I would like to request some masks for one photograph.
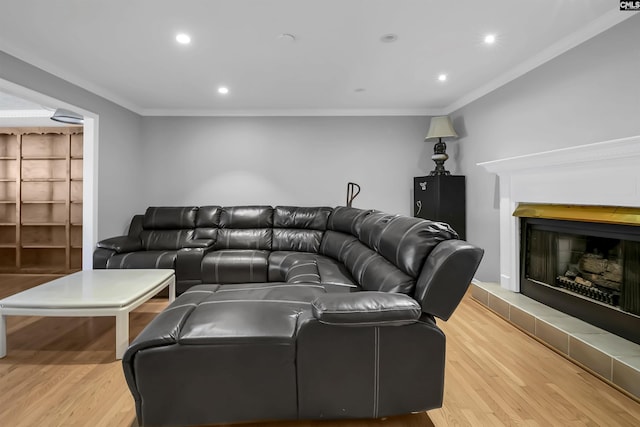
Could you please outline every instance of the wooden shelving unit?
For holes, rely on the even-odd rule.
[[[81,269],[82,263],[82,188],[83,136],[81,127],[56,128],[0,128],[0,272],[49,273],[65,273]]]

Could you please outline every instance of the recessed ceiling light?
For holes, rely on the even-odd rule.
[[[191,40],[190,36],[184,33],[179,33],[181,34],[176,35],[176,41],[181,44],[188,44],[192,41]]]
[[[496,40],[496,38],[495,34],[487,34],[484,39],[484,42],[487,44],[494,44]]]
[[[447,79],[447,75],[445,74],[441,74],[438,76],[438,80],[442,82],[446,81]]]
[[[227,87],[222,86],[217,89],[217,90],[219,94],[228,94],[229,90]]]
[[[396,34],[390,33],[388,34],[386,34],[380,37],[380,41],[384,43],[392,43],[396,41],[397,41],[398,37]]]

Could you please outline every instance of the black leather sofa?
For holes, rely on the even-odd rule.
[[[100,241],[94,256],[95,268],[175,268],[181,295],[139,334],[123,357],[124,374],[135,401],[140,425],[184,425],[297,419],[376,418],[432,409],[442,405],[446,338],[434,319],[448,320],[466,291],[484,251],[461,240],[447,224],[347,207],[325,208],[251,206],[231,207],[149,208],[143,217],[135,216],[127,236]]]

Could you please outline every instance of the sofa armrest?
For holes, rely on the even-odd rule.
[[[332,294],[321,295],[312,302],[312,314],[320,322],[325,324],[349,326],[398,326],[417,322],[421,315],[421,307],[414,299],[404,294],[381,292],[373,292],[363,291],[363,292]]]
[[[111,250],[117,253],[123,253],[139,251],[144,249],[140,240],[127,236],[116,236],[118,237],[109,238],[101,241],[97,243],[97,248],[107,249]]]
[[[471,282],[483,256],[484,250],[461,240],[447,240],[437,245],[427,257],[417,282],[414,297],[421,304],[423,312],[437,317],[443,320],[447,321],[459,304]]]
[[[213,247],[215,240],[213,239],[190,239],[192,240],[188,240],[184,243],[183,248],[200,248],[207,249]]]

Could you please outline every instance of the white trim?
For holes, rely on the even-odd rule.
[[[417,108],[377,109],[378,108],[340,109],[301,109],[248,109],[226,110],[180,109],[142,109],[139,114],[143,116],[168,116],[175,117],[179,116],[196,117],[257,117],[272,116],[293,117],[316,116],[431,116],[442,115],[442,109]]]
[[[83,261],[82,270],[89,270],[93,269],[92,260],[93,250],[97,245],[98,203],[98,150],[99,138],[98,115],[92,112],[6,80],[0,78],[0,90],[19,97],[42,105],[66,108],[78,112],[84,116],[83,137],[83,226],[82,241],[83,247],[82,251]]]
[[[619,11],[617,7],[579,30],[560,40],[541,52],[504,73],[495,79],[455,101],[443,109],[442,115],[448,115],[506,84],[529,72],[573,48],[583,43],[597,35],[622,22],[639,12],[632,13]]]
[[[52,111],[44,109],[37,110],[0,110],[0,118],[45,118],[50,117],[53,113]],[[53,124],[56,122],[52,122],[52,126]]]
[[[519,219],[512,215],[519,203],[546,203],[584,205],[640,206],[640,171],[637,166],[640,159],[640,135],[630,137],[548,151],[486,162],[476,164],[491,173],[499,175],[500,195],[500,283],[502,288],[518,292],[520,288],[520,237]]]
[[[640,135],[583,145],[570,147],[525,155],[485,162],[477,163],[477,166],[484,167],[487,171],[501,175],[505,173],[518,172],[535,168],[557,166],[588,162],[620,159],[640,155]]]

